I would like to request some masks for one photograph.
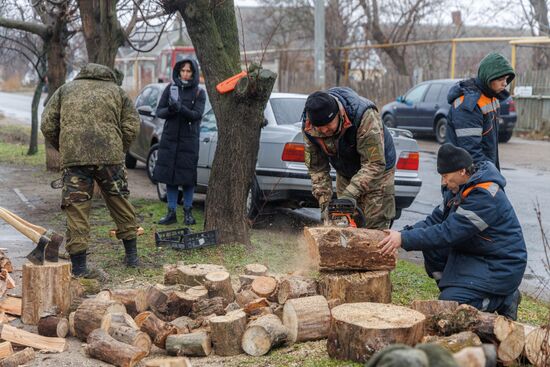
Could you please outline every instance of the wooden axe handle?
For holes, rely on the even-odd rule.
[[[28,227],[32,229],[40,234],[45,234],[47,230],[43,227],[37,225],[31,224],[33,223],[28,222],[7,209],[2,207],[0,207],[0,211],[4,211],[5,212],[19,222]]]
[[[39,242],[41,235],[34,230],[24,225],[3,210],[0,210],[0,218],[4,219],[5,221],[21,233],[30,239],[36,244]]]

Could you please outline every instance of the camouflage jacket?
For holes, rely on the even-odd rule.
[[[111,164],[120,164],[124,162],[125,154],[132,142],[136,137],[139,130],[139,117],[131,99],[117,83],[117,77],[111,69],[105,66],[90,63],[83,68],[74,80],[60,87],[52,96],[48,102],[42,114],[41,130],[47,141],[60,152],[61,160],[61,168],[73,166]]]
[[[312,128],[306,120],[304,126],[305,162],[312,180],[312,193],[322,207],[329,202],[332,196],[332,181],[330,175],[330,168],[329,155],[336,156],[340,150],[339,145],[346,144],[355,149],[357,158],[360,162],[360,168],[349,178],[350,182],[343,192],[338,192],[338,197],[346,196],[358,199],[364,194],[377,189],[382,182],[382,178],[387,168],[384,147],[384,129],[378,112],[373,108],[367,109],[361,119],[355,137],[355,142],[345,142],[343,138],[346,132],[346,128],[352,124],[349,119],[342,105],[339,100],[341,114],[345,117],[340,132],[332,136],[323,136]],[[394,149],[393,143],[389,149]],[[313,142],[315,138],[319,143]],[[337,170],[338,175],[342,173]]]

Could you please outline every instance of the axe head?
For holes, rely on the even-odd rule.
[[[46,247],[50,241],[47,237],[43,236],[41,236],[37,245],[35,249],[29,253],[26,257],[29,261],[35,265],[42,265],[44,264],[45,254]]]

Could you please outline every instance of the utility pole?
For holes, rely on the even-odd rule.
[[[315,23],[314,34],[314,46],[315,50],[314,59],[314,79],[316,86],[321,89],[324,89],[325,85],[325,11],[324,0],[315,0],[315,15],[314,19]]]

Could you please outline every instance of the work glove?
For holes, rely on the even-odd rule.
[[[179,112],[179,105],[178,101],[176,101],[171,98],[169,98],[168,103],[168,107],[170,112]]]
[[[356,210],[357,206],[357,202],[355,198],[343,196],[337,199],[337,200],[341,202],[343,204],[347,202],[348,203],[354,207]]]

